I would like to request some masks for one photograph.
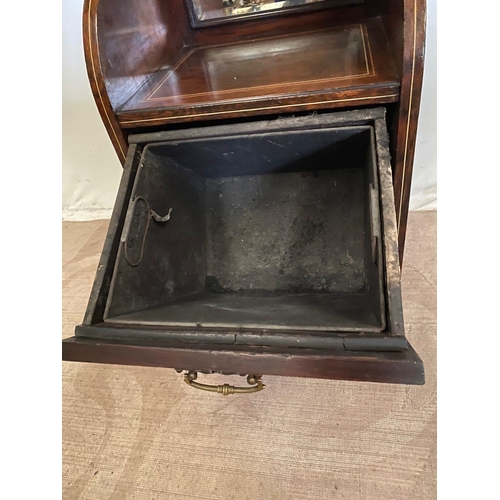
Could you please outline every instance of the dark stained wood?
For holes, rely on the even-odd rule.
[[[62,360],[98,363],[173,368],[181,370],[213,371],[227,373],[255,373],[270,375],[322,378],[328,379],[410,384],[423,384],[425,380],[422,362],[411,346],[404,352],[380,352],[376,353],[339,351],[327,351],[296,349],[253,348],[249,346],[232,346],[228,348],[204,348],[200,345],[190,349],[184,344],[161,344],[145,341],[130,343],[119,341],[88,339],[80,337],[73,337],[62,341]]]
[[[391,61],[381,23],[377,18],[366,22],[330,29],[262,39],[248,42],[186,48],[175,63],[157,72],[140,91],[121,108],[119,114],[122,126],[137,126],[141,119],[152,118],[146,114],[146,110],[154,109],[157,115],[159,108],[166,122],[176,120],[178,110],[184,110],[184,115],[223,115],[222,111],[239,111],[267,109],[274,106],[283,107],[282,98],[301,98],[296,104],[309,104],[310,109],[323,107],[325,101],[330,104],[355,102],[378,103],[382,98],[385,102],[397,99],[399,83]],[[195,105],[197,113],[191,113]]]
[[[396,154],[394,161],[395,169],[394,186],[396,210],[399,233],[399,241],[400,261],[402,265],[408,214],[416,139],[424,64],[426,11],[425,0],[405,0],[404,15],[404,44],[400,102],[395,136]]]
[[[381,0],[378,5],[378,12],[381,17],[388,40],[392,59],[400,77],[403,70],[404,33],[404,0]]]
[[[176,66],[156,73],[136,101],[138,107],[163,107],[171,105],[188,105],[205,100],[236,99],[259,97],[268,93],[280,92],[285,88],[306,92],[339,85],[341,80],[363,78],[365,83],[373,83],[373,77],[381,77],[380,72],[373,68],[371,60],[371,49],[365,27],[362,23],[333,30],[316,31],[296,34],[292,36],[271,37],[248,42],[192,47]],[[123,110],[136,107],[129,102]]]
[[[375,0],[379,3],[377,12],[381,14],[395,66],[401,80],[401,93],[399,103],[389,107],[391,128],[390,132],[396,208],[399,236],[400,265],[403,259],[413,165],[424,62],[425,42],[426,0]]]
[[[276,36],[330,28],[360,22],[372,16],[367,15],[365,4],[333,9],[323,10],[319,12],[295,14],[262,19],[252,20],[193,30],[194,46],[230,43],[241,41],[247,41],[263,37]]]
[[[88,75],[94,97],[102,119],[121,162],[125,161],[127,146],[126,136],[117,121],[115,111],[120,106],[166,62],[186,44],[191,43],[192,37],[183,0],[171,0],[167,3],[161,0],[144,0],[139,4],[133,0],[85,0],[83,16],[83,40]]]
[[[123,129],[132,128],[137,132],[138,127],[145,127],[163,125],[171,123],[187,123],[212,119],[225,119],[277,114],[345,108],[358,108],[396,102],[399,96],[399,90],[397,86],[370,87],[362,90],[352,89],[347,93],[343,91],[330,91],[309,93],[305,95],[285,95],[277,97],[271,96],[257,103],[251,101],[245,102],[228,102],[210,106],[202,105],[172,108],[167,112],[163,109],[142,110],[138,112],[117,113]]]
[[[180,0],[170,0],[166,2],[159,0],[141,0],[140,5],[134,0],[98,0],[97,24],[98,44],[102,71],[110,101],[114,110],[118,108],[142,85],[149,79],[151,75],[178,52],[185,45],[191,42],[191,35],[186,18],[184,2]]]
[[[392,233],[398,232],[400,263],[403,255],[423,69],[425,33],[425,0],[366,0],[363,4],[308,13],[281,15],[196,29],[191,27],[184,0],[145,0],[139,3],[132,0],[85,0],[83,16],[84,49],[91,88],[105,127],[121,161],[126,162],[128,132],[142,133],[188,127],[196,121],[212,127],[219,120],[235,123],[265,116],[349,108],[361,109],[382,104],[388,108],[390,145],[392,156],[394,196],[384,200],[384,212],[395,210],[397,226],[387,228]],[[153,344],[138,340],[133,343],[109,340],[105,341],[78,337],[63,341],[63,358],[68,360],[168,367],[238,373],[260,372],[266,374],[399,383],[424,383],[422,362],[411,348],[405,353],[371,353],[290,349],[239,347],[214,349],[197,345],[195,350],[183,344]],[[102,321],[114,254],[125,214],[121,208],[115,211],[84,322],[85,328]],[[126,174],[118,196],[127,198],[135,170],[138,166],[139,146],[133,146],[126,165]],[[391,276],[398,277],[396,259],[388,265]],[[393,296],[396,308],[402,298]],[[382,161],[388,164],[389,158],[383,155]]]
[[[191,28],[184,0],[145,0],[140,7],[133,0],[84,0],[84,48],[92,91],[107,131],[121,161],[125,161],[128,128],[138,132],[160,127],[192,122],[311,111],[325,109],[360,107],[388,104],[392,126],[390,131],[395,193],[401,257],[403,253],[423,67],[425,32],[425,0],[365,0],[364,4],[334,8],[308,13],[281,15],[196,29]],[[201,69],[204,62],[213,60],[208,52],[214,50],[219,53],[225,49],[207,48],[211,46],[247,42],[271,36],[276,38],[314,30],[334,29],[358,23],[367,23],[376,76],[334,79],[311,90],[303,77],[297,85],[280,85],[294,80],[284,74],[265,75],[279,90],[273,93],[271,87],[251,89],[251,82],[244,89],[230,86],[228,70],[219,74],[223,78],[213,87],[207,82]],[[164,85],[164,102],[139,103],[141,97],[193,49],[195,50],[180,66],[181,80],[187,89],[182,98],[172,90],[174,85]],[[370,30],[369,25],[376,16],[382,20],[383,29]],[[316,50],[311,60],[321,60],[321,51]],[[242,71],[246,81],[259,79]],[[211,91],[220,89],[225,93],[218,95]],[[142,93],[133,94],[145,83]],[[212,92],[212,102],[208,97],[207,92]],[[327,67],[320,65],[322,71]]]
[[[108,96],[105,79],[102,72],[101,67],[100,53],[98,49],[97,36],[97,10],[98,0],[85,0],[83,12],[83,40],[87,71],[91,88],[97,107],[109,136],[120,160],[123,164],[127,153],[127,144],[126,137],[119,124]]]

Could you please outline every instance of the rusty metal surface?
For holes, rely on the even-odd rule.
[[[125,227],[127,234],[120,246],[117,257],[105,313],[105,318],[149,307],[203,291],[204,285],[199,278],[205,275],[205,254],[204,182],[202,178],[171,161],[167,161],[150,152],[146,146],[143,154],[130,199],[126,203],[137,208],[137,222],[132,222],[129,229]],[[171,216],[167,222],[159,222],[153,219],[149,224],[150,209],[160,214],[167,214],[172,207]],[[136,199],[148,200],[145,204],[136,205]]]
[[[233,292],[250,290],[303,293],[359,293],[365,290],[365,263],[364,242],[365,234],[363,168],[286,173],[214,178],[207,179],[207,280],[212,292]]]
[[[395,222],[390,220],[393,215],[387,208],[390,168],[385,130],[374,124],[383,121],[384,110],[369,110],[204,128],[142,135],[131,140],[146,145],[129,204],[142,197],[150,208],[145,213],[172,214],[165,224],[149,218],[149,224],[133,223],[125,241],[144,242],[144,252],[138,265],[130,266],[122,242],[113,273],[105,320],[115,326],[126,326],[127,335],[134,335],[134,326],[154,328],[154,337],[167,339],[177,335],[176,328],[192,329],[191,340],[204,337],[219,342],[232,341],[228,331],[240,330],[235,337],[237,342],[266,345],[338,346],[334,338],[353,338],[355,348],[359,336],[379,334],[381,349],[404,349],[408,343],[389,339],[403,335],[398,276],[393,265],[397,256],[397,244],[392,233]],[[96,334],[106,336],[111,330],[96,326]],[[376,339],[366,337],[368,344],[376,350]],[[330,344],[319,341],[327,334],[332,338]],[[309,336],[296,343],[301,331]]]

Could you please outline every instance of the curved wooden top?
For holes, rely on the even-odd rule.
[[[141,132],[182,123],[338,108],[359,107],[396,103],[389,110],[395,197],[401,257],[403,253],[422,80],[425,39],[425,0],[365,0],[364,4],[352,7],[342,7],[311,13],[296,14],[197,29],[191,27],[184,0],[85,0],[83,16],[84,51],[91,88],[105,127],[121,161],[125,161],[128,131]]]
[[[197,29],[191,28],[188,13],[183,0],[84,0],[84,45],[89,77],[94,97],[109,135],[123,162],[127,145],[125,129],[152,127],[180,122],[299,111],[339,107],[355,107],[399,101],[401,65],[398,59],[400,51],[387,42],[396,40],[403,25],[403,4],[419,0],[366,0],[364,5],[304,14]],[[391,12],[398,13],[391,25]]]

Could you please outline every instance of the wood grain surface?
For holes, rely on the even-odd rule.
[[[117,366],[63,362],[63,499],[211,499],[347,499],[351,500],[436,499],[436,212],[410,213],[403,274],[403,303],[407,336],[422,358],[426,367],[426,386],[408,386],[265,376],[266,389],[258,394],[223,396],[194,390],[186,385],[175,371],[156,368]],[[95,221],[83,223],[63,223],[63,339],[72,336],[75,325],[81,322],[98,263],[108,221]],[[208,383],[241,383],[240,377],[200,376],[200,381]]]
[[[290,111],[289,104],[303,110],[354,106],[396,101],[400,92],[397,72],[390,55],[381,20],[375,18],[337,27],[262,38],[256,40],[185,47],[149,79],[117,112],[120,123],[125,128],[181,122],[186,120],[229,117],[236,113],[240,116],[275,113]]]

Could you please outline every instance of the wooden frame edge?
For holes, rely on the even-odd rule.
[[[126,158],[128,145],[117,118],[112,108],[104,83],[100,62],[97,27],[97,12],[99,0],[84,0],[83,15],[83,42],[87,73],[92,93],[99,112],[109,137],[115,149],[121,163],[124,164]]]
[[[310,353],[299,352],[289,349],[281,352],[271,349],[251,349],[230,350],[207,348],[188,348],[184,345],[163,345],[144,342],[127,343],[122,341],[98,340],[79,337],[72,337],[62,341],[62,361],[77,361],[82,362],[169,368],[184,370],[211,371],[229,373],[257,373],[265,375],[287,376],[370,382],[421,385],[425,383],[423,363],[411,346],[404,352],[380,352],[376,353],[349,351],[322,351],[318,353]]]
[[[398,232],[400,263],[402,267],[409,206],[418,121],[424,65],[426,26],[426,0],[404,0],[404,36],[403,75],[400,88],[399,115],[396,134],[396,149],[394,185],[396,213],[398,225]]]

